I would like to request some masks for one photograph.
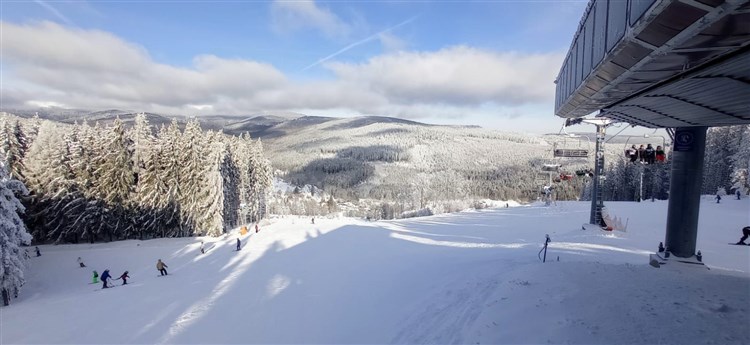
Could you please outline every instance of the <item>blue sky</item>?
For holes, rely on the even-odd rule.
[[[554,79],[586,5],[587,1],[389,1],[271,1],[72,1],[2,1],[2,92],[5,106],[30,107],[50,105],[89,109],[110,108],[196,114],[222,113],[251,114],[264,111],[299,111],[316,115],[346,116],[363,114],[404,117],[422,122],[473,125],[510,130],[541,132],[557,130],[562,122],[553,116]]]

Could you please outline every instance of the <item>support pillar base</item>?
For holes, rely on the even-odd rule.
[[[669,257],[666,257],[665,252],[657,252],[657,253],[649,255],[649,264],[653,267],[657,268],[668,263],[672,263],[672,265],[678,265],[694,267],[702,267],[706,269],[711,269],[705,265],[702,261],[698,261],[697,257],[694,255],[688,258],[683,258],[674,256],[670,254]]]

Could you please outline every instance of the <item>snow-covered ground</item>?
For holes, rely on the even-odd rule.
[[[368,222],[346,218],[334,219],[282,218],[243,239],[243,250],[234,252],[236,235],[207,240],[208,253],[199,255],[199,239],[172,239],[40,247],[43,255],[31,259],[23,294],[8,307],[0,308],[0,344],[23,343],[403,343],[549,343],[750,344],[750,247],[727,245],[740,239],[740,227],[750,225],[750,200],[726,200],[719,204],[703,199],[698,246],[709,269],[670,263],[658,269],[648,266],[648,257],[664,238],[667,202],[607,203],[611,214],[628,220],[627,232],[582,231],[581,224],[588,219],[588,202],[563,202],[551,207],[535,206],[502,208],[396,221]],[[90,283],[92,268],[101,272],[108,267],[116,278],[127,269],[132,277],[128,285],[105,290]],[[536,257],[547,233],[552,239],[545,264]],[[169,267],[169,277],[159,277],[154,265],[160,257]],[[89,267],[80,269],[75,261],[80,255]]]

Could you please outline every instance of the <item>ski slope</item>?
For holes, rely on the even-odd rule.
[[[740,239],[740,227],[750,225],[750,200],[727,200],[718,205],[706,196],[701,206],[698,245],[710,269],[669,264],[657,269],[648,266],[648,257],[664,238],[667,202],[607,203],[610,213],[629,221],[627,232],[580,231],[589,213],[589,202],[562,202],[549,207],[535,205],[474,211],[405,220],[369,222],[347,218],[332,219],[282,218],[243,238],[243,250],[234,252],[236,235],[206,240],[207,254],[199,255],[199,238],[117,242],[102,244],[40,246],[43,256],[31,258],[23,294],[0,310],[0,344],[106,344],[135,343],[226,344],[249,343],[498,343],[750,344],[750,247],[727,245]],[[127,269],[132,277],[127,285],[104,290],[91,283],[91,269],[101,272],[108,267],[115,278]],[[547,233],[552,239],[545,264],[536,257]],[[158,258],[168,265],[169,276],[159,277],[155,265]],[[75,260],[81,256],[88,267],[80,269]]]

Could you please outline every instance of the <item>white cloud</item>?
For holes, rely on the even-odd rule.
[[[296,1],[274,0],[271,5],[271,12],[273,27],[276,31],[284,33],[302,30],[310,28],[318,30],[324,33],[327,37],[335,38],[346,37],[352,28],[328,9],[318,7],[313,0],[302,0]]]
[[[443,49],[436,52],[402,52],[374,57],[363,64],[338,63],[334,62],[326,64],[341,80],[364,85],[394,101],[407,102],[461,104],[478,104],[488,102],[494,102],[500,104],[519,104],[550,101],[554,99],[554,77],[563,58],[561,53],[536,54],[495,53],[462,46]]]
[[[195,115],[212,113],[231,114],[246,114],[264,110],[285,110],[306,109],[320,112],[331,111],[425,119],[436,118],[453,119],[468,118],[477,114],[491,114],[502,117],[518,116],[531,106],[551,107],[554,90],[553,80],[562,57],[559,53],[537,54],[499,53],[461,46],[430,52],[396,52],[374,57],[361,63],[328,62],[322,65],[333,73],[334,79],[296,82],[271,65],[250,60],[227,59],[211,55],[197,56],[190,67],[178,67],[155,62],[144,48],[103,31],[74,29],[47,22],[23,25],[0,22],[3,31],[2,54],[4,81],[2,88],[4,107],[15,107],[48,104],[63,104],[73,108],[94,109],[116,108],[132,110]]]
[[[386,52],[395,52],[405,50],[409,44],[406,41],[389,32],[384,32],[378,35],[380,42]]]

